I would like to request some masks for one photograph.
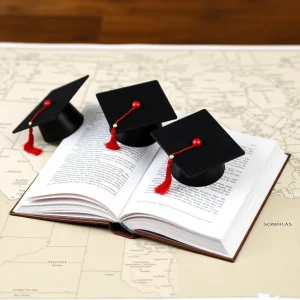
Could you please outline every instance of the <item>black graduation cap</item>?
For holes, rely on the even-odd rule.
[[[88,75],[68,84],[51,91],[21,123],[12,133],[16,133],[29,128],[29,138],[27,142],[24,146],[24,150],[35,155],[39,155],[43,150],[34,147],[33,144],[34,140],[32,127],[38,126],[45,141],[49,143],[54,143],[59,142],[73,133],[82,125],[84,118],[82,114],[69,102],[73,97],[89,76]]]
[[[151,133],[155,139],[169,156],[166,178],[162,184],[155,188],[155,192],[162,194],[166,193],[170,187],[172,178],[171,174],[180,182],[186,185],[199,187],[208,185],[213,183],[220,179],[225,170],[225,163],[245,154],[243,150],[205,109],[197,112],[170,124]]]
[[[163,122],[178,118],[177,117],[165,94],[160,86],[159,82],[157,80],[100,93],[96,95],[100,105],[103,111],[111,130],[111,140],[105,146],[112,150],[117,150],[120,148],[117,141],[125,145],[136,147],[143,147],[154,143],[155,141],[151,135],[151,131],[161,127]]]

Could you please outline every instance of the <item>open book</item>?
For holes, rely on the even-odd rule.
[[[191,187],[183,185],[174,179],[170,191],[164,196],[154,193],[154,187],[163,181],[168,157],[157,144],[141,148],[132,148],[123,145],[120,151],[111,151],[106,149],[104,144],[109,138],[109,127],[98,105],[89,105],[84,110],[85,121],[78,131],[63,141],[27,191],[11,212],[12,215],[75,223],[100,224],[108,226],[112,232],[130,238],[143,236],[189,250],[233,262],[289,157],[279,147],[276,141],[251,136],[227,130],[232,137],[244,150],[246,154],[226,164],[226,169],[222,178],[215,183],[205,187]]]

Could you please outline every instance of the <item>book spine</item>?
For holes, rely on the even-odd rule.
[[[119,223],[120,225],[121,226],[127,231],[132,234],[133,234],[133,230],[129,229],[124,223]]]
[[[117,235],[119,235],[123,237],[130,238],[134,238],[135,236],[134,231],[130,230],[125,224],[116,222],[111,222],[109,225],[109,230],[110,228],[111,232]]]

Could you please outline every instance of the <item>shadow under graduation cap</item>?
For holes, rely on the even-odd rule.
[[[45,141],[49,143],[54,143],[62,141],[62,140],[75,132],[82,125],[84,118],[82,114],[70,103],[70,101],[87,79],[90,76],[88,75],[51,91],[17,127],[13,132],[14,133],[38,126]]]
[[[166,179],[161,186],[156,188],[156,192],[163,194],[167,192],[171,184],[171,173],[180,182],[186,185],[199,187],[208,185],[213,183],[220,179],[225,170],[225,163],[245,154],[243,150],[219,124],[209,113],[207,110],[204,109],[197,112],[170,124],[151,133],[154,138],[169,156]]]
[[[112,137],[110,142],[106,144],[107,148],[114,150],[118,150],[119,146],[117,145],[116,140],[125,145],[136,147],[143,147],[154,143],[155,141],[151,135],[151,131],[161,127],[162,123],[177,118],[175,113],[160,85],[158,80],[152,81],[100,93],[96,95],[105,116],[110,127]]]

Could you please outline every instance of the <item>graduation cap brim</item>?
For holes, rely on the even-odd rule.
[[[208,111],[204,109],[191,115],[174,122],[160,129],[153,131],[152,135],[159,144],[168,155],[187,147],[192,144],[193,139],[197,138],[201,139],[202,143],[201,147],[196,147],[174,156],[172,169],[174,177],[187,184],[198,186],[204,185],[212,183],[221,177],[224,171],[224,165],[225,163],[245,154],[243,150],[219,124],[209,113]]]
[[[121,143],[132,146],[145,146],[156,141],[150,136],[150,132],[160,127],[162,123],[171,120],[176,119],[177,117],[158,81],[154,79],[154,81],[147,82],[100,93],[96,95],[110,128],[112,128],[116,121],[130,109],[133,101],[139,101],[141,104],[141,108],[134,111],[119,122],[117,128],[117,138]]]
[[[55,120],[64,110],[67,106],[67,112],[65,112],[65,117],[61,119],[65,119],[65,126],[73,126],[68,122],[72,122],[72,118],[73,114],[75,117],[74,109],[76,110],[69,102],[77,92],[87,79],[90,76],[88,75],[51,91],[34,109],[15,129],[13,132],[14,133],[27,129],[30,127],[39,126],[50,122]],[[35,118],[31,126],[29,124],[36,112],[43,108],[44,101],[49,99],[54,103]],[[63,125],[64,120],[62,120],[60,126]],[[78,122],[76,116],[74,122]],[[61,128],[59,126],[58,128],[54,128],[54,130]],[[68,114],[71,115],[69,119]]]

